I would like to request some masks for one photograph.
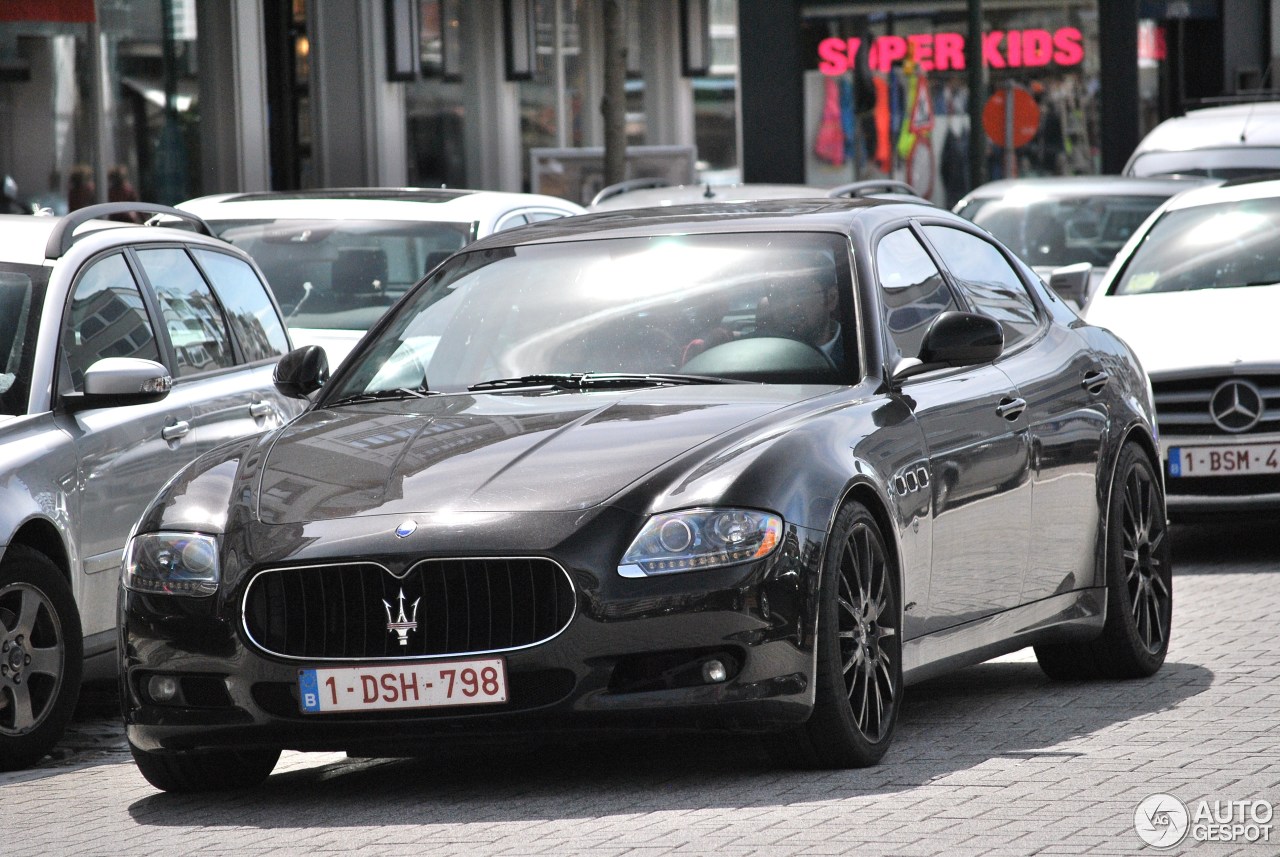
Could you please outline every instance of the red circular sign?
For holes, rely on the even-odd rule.
[[[1012,136],[1013,148],[1019,148],[1030,142],[1038,131],[1040,116],[1040,109],[1032,96],[1024,89],[1016,87],[998,89],[986,102],[983,112],[983,127],[991,141],[998,146],[1007,147],[1006,138],[1009,129],[1007,124],[1006,107],[1010,91],[1012,95]]]

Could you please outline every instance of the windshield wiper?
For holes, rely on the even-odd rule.
[[[411,398],[424,398],[442,394],[438,391],[429,390],[424,387],[415,388],[399,387],[399,388],[376,390],[357,394],[342,398],[326,404],[325,407],[335,407],[344,405],[387,400],[401,400]]]
[[[712,376],[654,373],[557,373],[553,374],[534,374],[511,378],[487,380],[471,386],[467,389],[472,392],[543,386],[578,390],[611,388],[707,384],[746,383],[738,380]]]

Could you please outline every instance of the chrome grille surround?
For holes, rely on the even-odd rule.
[[[1232,439],[1244,439],[1256,434],[1280,433],[1280,376],[1272,366],[1270,370],[1238,374],[1221,370],[1202,374],[1152,379],[1158,425],[1162,435]],[[1233,382],[1239,382],[1257,391],[1261,398],[1261,408],[1256,421],[1250,422],[1244,430],[1234,427],[1224,430],[1211,409],[1215,401],[1215,394],[1228,392],[1224,389]]]
[[[577,594],[570,574],[557,562],[545,557],[423,558],[398,577],[381,563],[365,560],[276,567],[256,572],[246,587],[241,606],[241,626],[249,643],[270,656],[306,662],[394,661],[507,653],[540,645],[562,634],[577,613]],[[404,591],[407,604],[419,599],[407,645],[400,645],[398,632],[389,627],[399,619],[399,592]]]

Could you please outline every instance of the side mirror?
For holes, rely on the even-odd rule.
[[[894,370],[894,380],[901,380],[933,369],[974,365],[993,361],[1002,353],[1004,342],[1003,329],[998,321],[983,315],[958,311],[948,311],[937,316],[929,326],[922,341],[919,357],[902,360]]]
[[[1073,302],[1078,308],[1082,308],[1087,300],[1092,276],[1092,265],[1086,261],[1054,269],[1050,274],[1049,283],[1050,288],[1064,300]]]
[[[142,404],[161,400],[172,390],[173,381],[166,367],[155,361],[138,358],[114,357],[100,359],[87,368],[84,375],[84,393],[64,395],[62,401],[74,409],[80,409]]]
[[[329,369],[327,357],[323,347],[316,345],[307,345],[285,354],[278,363],[274,372],[274,384],[281,393],[292,398],[305,398],[311,393],[321,388],[329,378]]]

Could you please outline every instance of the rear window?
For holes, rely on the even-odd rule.
[[[1280,147],[1235,146],[1227,149],[1199,149],[1180,151],[1139,153],[1126,168],[1126,174],[1145,177],[1184,175],[1226,179],[1246,178],[1280,171]]]

